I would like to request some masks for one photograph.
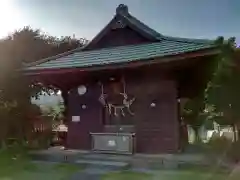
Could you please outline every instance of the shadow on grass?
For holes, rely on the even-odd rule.
[[[179,171],[189,171],[199,173],[211,173],[213,172],[221,174],[228,174],[232,171],[231,170],[230,168],[223,167],[218,165],[214,163],[213,165],[208,165],[202,166],[204,165],[190,164],[181,164],[178,168]]]
[[[110,173],[103,176],[102,175],[102,180],[118,180],[122,179],[127,180],[133,180],[137,179],[142,180],[146,180],[150,179],[157,180],[163,179],[161,180],[227,180],[225,179],[232,180],[239,180],[240,176],[239,175],[237,179],[233,178],[237,175],[231,177],[232,171],[228,169],[216,166],[209,166],[195,165],[185,164],[176,169],[162,169],[150,171],[146,173],[138,172],[125,171],[114,173]]]
[[[152,177],[152,175],[145,173],[140,173],[128,171],[123,171],[121,172],[109,173],[105,175],[103,175],[101,179],[104,180],[144,180],[151,179]]]
[[[61,163],[60,164],[56,164],[53,168],[54,170],[59,171],[74,172],[82,170],[86,167],[83,166],[71,164]]]
[[[110,173],[102,176],[101,180],[150,180],[148,179],[155,180],[227,180],[225,179],[232,180],[239,180],[239,178],[237,179],[233,178],[229,178],[230,176],[229,174],[221,173],[202,172],[195,169],[187,170],[161,170],[155,171],[151,173],[140,173],[134,172],[124,171],[117,173]]]
[[[68,164],[46,163],[33,163],[29,157],[26,152],[16,152],[8,151],[4,150],[6,151],[0,151],[0,180],[33,180],[31,179],[38,180],[62,180],[66,179],[67,180],[72,174],[73,173],[82,169],[84,168],[79,166]]]

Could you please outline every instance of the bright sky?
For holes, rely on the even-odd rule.
[[[166,35],[193,38],[215,38],[220,35],[226,37],[235,36],[240,43],[240,0],[0,0],[0,19],[1,25],[0,32],[0,36],[4,36],[13,31],[24,26],[29,25],[35,28],[39,28],[48,33],[55,36],[70,35],[74,34],[78,37],[84,37],[88,39],[92,39],[111,19],[115,13],[116,6],[121,3],[128,5],[130,13],[159,32]]]

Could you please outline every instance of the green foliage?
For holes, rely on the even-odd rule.
[[[214,130],[214,123],[213,122],[215,121],[212,121],[207,118],[204,124],[204,126],[206,129],[207,130]]]
[[[240,141],[237,141],[232,143],[230,148],[227,152],[227,155],[228,159],[234,162],[239,162],[240,160],[240,152],[239,154],[240,150]]]
[[[203,111],[204,107],[204,103],[202,98],[193,98],[195,99],[191,99],[186,102],[186,104],[182,113],[182,116],[184,120],[184,122],[190,125],[194,128],[196,127],[200,127],[203,124],[206,117]]]
[[[52,106],[46,106],[42,107],[42,114],[46,116],[52,116],[54,121],[59,121],[63,119],[63,113],[65,109],[61,103],[56,104],[58,105]]]
[[[31,104],[30,109],[31,114],[34,114],[32,115],[36,117],[37,116],[41,116],[42,114],[41,109],[38,105],[34,104]]]
[[[46,35],[46,33],[42,32],[38,29],[32,29],[32,28],[28,26],[21,29],[15,31],[8,39],[13,42],[15,47],[14,49],[16,52],[20,61],[25,63],[29,63],[34,62],[43,58],[45,58],[59,54],[82,46],[87,42],[87,40],[82,38],[78,39],[74,38],[76,37],[64,36],[60,38],[54,37],[55,36]]]
[[[240,113],[237,112],[240,107],[240,97],[238,94],[240,91],[240,71],[235,69],[234,70],[235,64],[234,56],[235,50],[235,38],[231,38],[226,41],[225,42],[223,37],[218,37],[215,42],[220,51],[219,55],[210,63],[208,71],[212,74],[212,77],[208,83],[207,88],[196,97],[192,99],[188,100],[182,112],[182,117],[185,123],[189,124],[193,128],[197,136],[197,130],[204,124],[208,121],[214,121],[222,125],[232,125],[236,123],[240,118]]]
[[[203,111],[204,109],[204,101],[203,96],[198,96],[198,97],[191,99],[188,100],[185,105],[181,113],[182,120],[187,124],[191,126],[195,133],[195,143],[199,142],[200,140],[200,138],[198,132],[199,128],[205,123],[207,117],[205,112]]]
[[[70,176],[74,173],[84,168],[81,167],[81,166],[65,164],[61,164],[44,162],[32,162],[30,158],[27,153],[23,150],[18,150],[14,151],[10,150],[4,151],[0,151],[0,179],[3,180],[31,180],[33,179],[38,180],[47,179],[51,180],[70,179]]]
[[[229,151],[230,148],[232,143],[230,140],[223,136],[219,136],[215,135],[217,136],[212,136],[212,137],[208,143],[208,145],[210,149],[213,154],[222,156],[222,155],[228,151]]]
[[[24,27],[24,28],[16,31],[11,35],[0,40],[0,124],[0,140],[2,144],[4,144],[9,135],[15,134],[16,137],[20,139],[25,139],[26,128],[31,128],[28,121],[32,118],[32,115],[36,116],[40,115],[39,108],[32,105],[30,101],[31,97],[36,97],[45,91],[46,93],[57,92],[58,88],[32,81],[29,77],[25,76],[21,70],[25,64],[23,63],[32,63],[38,60],[74,49],[83,45],[86,41],[83,39],[79,39],[68,37],[56,38],[56,37],[44,35],[39,29],[33,29],[29,27]]]
[[[217,62],[213,76],[213,77],[209,83],[205,93],[205,96],[207,105],[212,107],[211,111],[213,118],[215,118],[219,124],[225,125],[226,124],[232,125],[236,123],[240,118],[240,113],[238,112],[240,107],[240,98],[239,94],[240,90],[240,71],[236,69],[236,63],[235,65],[236,60],[234,59],[235,47],[235,38],[231,38],[226,41],[221,37],[216,40],[216,44],[220,47],[221,52],[217,58]]]
[[[240,141],[233,142],[225,137],[223,136],[218,136],[216,135],[211,138],[207,145],[210,151],[210,155],[213,156],[228,160],[234,162],[239,162],[240,160],[240,153],[239,155],[240,149]]]

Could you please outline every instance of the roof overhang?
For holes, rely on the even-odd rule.
[[[172,55],[165,56],[148,59],[137,59],[130,62],[118,63],[111,63],[113,64],[90,66],[83,67],[57,68],[50,68],[35,70],[25,70],[24,74],[29,76],[36,75],[40,75],[38,76],[45,75],[59,75],[71,73],[81,73],[95,71],[107,70],[111,70],[129,68],[135,68],[143,66],[147,66],[157,64],[161,64],[170,63],[183,60],[194,58],[207,56],[216,55],[220,53],[219,49],[215,47],[194,51]]]

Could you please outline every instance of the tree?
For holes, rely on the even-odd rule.
[[[47,35],[42,32],[38,29],[32,29],[29,27],[24,27],[24,28],[16,31],[13,35],[7,38],[13,43],[15,52],[14,53],[16,58],[22,62],[27,63],[35,62],[38,60],[49,57],[59,54],[84,46],[87,42],[87,40],[83,38],[77,39],[75,37],[65,36],[59,38],[52,36]],[[42,84],[41,82],[37,84],[31,84],[32,91],[33,96],[40,94],[44,91],[49,94],[50,89],[55,92],[59,91],[58,87],[55,87],[51,85]],[[62,96],[64,100],[64,104],[66,107],[68,103],[67,99],[68,93],[68,89],[60,89],[62,92]]]
[[[207,87],[194,98],[189,100],[186,104],[182,112],[182,117],[184,121],[192,127],[194,131],[196,136],[196,140],[199,140],[198,134],[198,130],[201,126],[209,121],[215,121],[223,125],[229,124],[233,125],[238,118],[239,117],[232,117],[233,115],[236,116],[232,111],[237,107],[236,103],[240,102],[236,97],[235,99],[236,93],[240,91],[239,75],[238,75],[240,71],[233,71],[234,60],[233,57],[235,46],[235,39],[231,37],[228,41],[224,41],[224,37],[218,37],[215,42],[220,51],[219,55],[209,63],[207,72],[211,72],[212,76],[207,83]],[[231,92],[231,97],[225,95]],[[224,115],[225,118],[223,118],[223,111]],[[238,85],[234,84],[238,82]]]
[[[195,141],[198,142],[200,141],[199,132],[198,134],[199,129],[204,123],[206,119],[206,114],[204,111],[205,106],[204,99],[202,95],[200,95],[196,97],[187,101],[182,112],[182,114],[181,116],[184,122],[192,127],[193,130],[195,135]]]
[[[21,29],[17,30],[10,36],[7,38],[12,42],[13,42],[15,53],[18,59],[22,62],[28,63],[35,62],[41,59],[49,57],[69,51],[83,46],[87,41],[85,38],[77,39],[73,37],[68,36],[59,38],[53,36],[47,35],[43,32],[42,32],[38,29],[32,29],[32,28],[28,26]]]
[[[3,145],[6,140],[9,131],[8,127],[12,126],[12,122],[16,128],[17,126],[18,137],[23,139],[25,129],[28,125],[29,121],[28,121],[31,108],[31,104],[30,99],[32,96],[36,96],[44,91],[49,92],[49,87],[45,87],[40,83],[32,83],[29,78],[24,75],[21,70],[24,63],[34,62],[41,59],[71,50],[84,45],[85,41],[83,38],[79,40],[75,38],[67,37],[58,38],[51,36],[47,36],[38,29],[32,29],[29,27],[23,27],[25,28],[16,31],[11,35],[7,37],[0,40],[0,122],[1,124],[0,129],[1,135],[0,139]]]
[[[226,124],[230,125],[235,129],[236,124],[240,130],[239,124],[240,120],[240,115],[239,111],[240,105],[240,98],[239,94],[240,90],[240,72],[237,67],[236,60],[234,57],[236,50],[235,38],[231,38],[224,42],[224,38],[220,37],[216,42],[220,48],[221,52],[218,57],[218,59],[213,76],[212,80],[208,84],[205,95],[206,100],[207,104],[212,106],[215,114],[213,119],[219,123],[219,124],[226,125]],[[236,140],[236,135],[235,138]]]
[[[15,67],[12,69],[21,69],[23,63],[29,63],[38,61],[38,60],[52,56],[84,46],[87,42],[87,40],[83,38],[77,39],[74,37],[67,36],[59,38],[53,36],[47,35],[38,29],[33,29],[28,26],[15,31],[11,36],[7,37],[3,44],[4,47],[7,41],[12,46],[7,49],[12,52],[5,56],[11,55],[10,60]],[[38,83],[26,82],[31,90],[31,95],[36,97],[43,92],[49,94],[53,91],[56,92],[60,89],[51,85],[41,84],[43,83]],[[62,97],[65,98],[66,105],[67,103],[65,96]],[[65,90],[62,95],[66,94]],[[7,79],[8,74],[5,79]]]

